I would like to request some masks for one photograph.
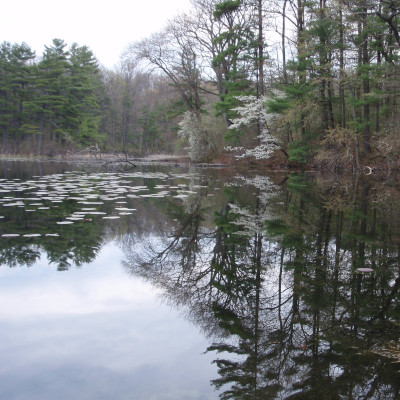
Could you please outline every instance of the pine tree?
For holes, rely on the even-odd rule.
[[[66,93],[68,99],[65,110],[65,126],[69,134],[69,139],[75,143],[81,145],[89,145],[93,144],[101,138],[99,134],[99,126],[100,122],[99,105],[97,91],[101,84],[100,79],[97,61],[91,50],[84,46],[80,47],[75,43],[71,46],[69,60],[70,83]]]
[[[3,151],[8,151],[8,140],[12,141],[15,146],[15,150],[18,150],[19,143],[23,138],[21,129],[23,125],[29,118],[24,107],[24,103],[28,100],[31,93],[31,76],[33,69],[32,62],[35,56],[35,54],[26,43],[10,45],[12,44],[5,42],[1,46],[0,64],[1,76],[0,82],[1,88],[0,90],[1,96],[0,104],[1,124],[3,136]]]
[[[222,72],[223,79],[220,100],[216,105],[217,114],[224,116],[228,126],[231,124],[230,120],[237,115],[232,110],[239,105],[235,96],[256,94],[257,88],[252,84],[251,77],[254,67],[252,63],[252,58],[257,45],[257,41],[248,19],[243,16],[246,10],[241,0],[227,0],[216,4],[216,8],[214,14],[214,18],[222,23],[224,27],[223,32],[215,39],[219,46],[219,53],[213,58],[212,63],[213,68]],[[227,136],[228,140],[238,143],[239,132],[230,130]]]
[[[53,45],[49,47],[45,45],[45,51],[42,58],[37,67],[36,84],[36,95],[29,105],[38,125],[39,140],[38,149],[39,154],[41,154],[43,137],[47,134],[50,141],[56,140],[58,145],[61,139],[68,135],[64,125],[64,112],[67,102],[66,91],[70,83],[69,74],[68,53],[65,49],[66,45],[62,39],[53,39]]]
[[[10,132],[10,128],[13,116],[11,103],[10,98],[12,83],[11,71],[10,66],[11,44],[7,42],[2,42],[0,49],[0,128],[2,132],[3,140],[3,152],[6,152],[8,149],[8,139]]]

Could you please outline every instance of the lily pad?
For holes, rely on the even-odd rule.
[[[363,268],[357,268],[356,270],[359,272],[371,272],[375,271],[371,268],[365,267]]]

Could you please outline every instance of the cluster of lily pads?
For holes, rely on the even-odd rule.
[[[49,210],[60,207],[60,203],[72,200],[76,202],[79,209],[55,223],[59,225],[68,225],[78,221],[90,222],[94,216],[109,220],[131,215],[136,209],[127,207],[128,199],[159,198],[169,196],[176,198],[184,198],[196,192],[188,189],[188,183],[171,184],[177,179],[186,179],[194,177],[188,174],[170,174],[147,172],[121,173],[96,173],[88,174],[74,171],[61,174],[56,174],[44,176],[35,176],[30,180],[22,181],[18,179],[9,180],[0,178],[0,227],[5,215],[1,215],[1,208],[15,207],[23,209],[27,213],[33,213],[39,210]],[[137,185],[140,181],[153,179],[161,180],[162,184],[144,185]],[[115,205],[111,213],[104,212],[105,203],[111,203]],[[17,233],[3,233],[1,237],[16,237],[21,235]],[[28,233],[21,236],[30,237],[43,236],[39,233]],[[58,236],[58,233],[49,233],[45,236]]]

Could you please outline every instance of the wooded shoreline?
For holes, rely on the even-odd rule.
[[[233,157],[213,160],[209,162],[193,162],[188,156],[182,155],[160,154],[149,155],[145,157],[129,156],[125,154],[105,153],[96,153],[89,151],[84,152],[79,151],[74,153],[61,154],[50,157],[45,157],[17,155],[11,157],[7,155],[0,155],[0,161],[33,161],[46,162],[50,161],[71,163],[72,162],[78,162],[84,164],[98,164],[106,166],[116,165],[123,166],[127,168],[135,168],[144,165],[160,165],[176,167],[187,167],[232,169],[240,171],[256,172],[304,172],[346,174],[360,173],[364,175],[375,175],[377,176],[400,173],[400,163],[395,166],[383,163],[370,166],[366,165],[358,170],[344,167],[335,169],[334,171],[322,168],[318,165],[312,165],[280,163],[283,160],[273,160],[267,163],[263,161],[255,162],[251,160],[235,160]]]
[[[59,38],[53,39],[40,57],[25,43],[0,43],[0,151],[5,155],[14,154],[51,157],[66,156],[93,146],[101,153],[133,154],[139,159],[154,154],[187,154],[192,163],[213,163],[266,166],[276,169],[301,169],[361,171],[365,169],[398,170],[400,157],[400,110],[399,105],[400,47],[400,6],[397,1],[341,0],[192,0],[192,12],[179,14],[158,31],[143,40],[130,42],[122,54],[119,66],[112,70],[100,67],[99,62],[89,48],[75,43],[69,45]]]

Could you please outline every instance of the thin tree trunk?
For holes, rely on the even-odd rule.
[[[342,127],[346,127],[346,106],[345,102],[344,81],[344,36],[343,13],[343,4],[342,0],[339,0],[339,22],[340,26],[339,31],[339,69],[340,67],[339,74],[339,94],[341,109],[341,121]]]
[[[263,40],[263,27],[262,4],[262,0],[258,0],[258,57],[258,93],[259,97],[264,97],[264,53],[263,49],[264,45]]]
[[[258,56],[257,54],[258,73],[257,92],[258,98],[262,98],[264,95],[264,56],[263,45],[264,47],[263,40],[263,29],[262,6],[262,0],[258,0],[257,4],[258,20]],[[258,141],[259,145],[261,144],[263,131],[264,131],[264,122],[260,118],[258,121]]]
[[[297,46],[299,65],[298,71],[300,84],[305,82],[305,73],[304,69],[301,65],[304,58],[304,40],[303,36],[304,26],[304,6],[302,0],[297,0]],[[305,115],[303,111],[301,111],[300,116],[300,123],[301,135],[303,139],[305,135]]]
[[[363,72],[364,77],[363,80],[363,93],[365,98],[370,92],[370,83],[368,70],[369,58],[368,40],[367,25],[367,7],[366,0],[364,0],[362,12],[362,38],[363,42],[362,47],[362,64],[365,70]],[[363,132],[363,150],[364,154],[368,154],[371,152],[370,139],[370,106],[368,102],[369,101],[365,101],[364,108],[364,124],[365,124]]]
[[[331,79],[329,79],[327,83],[328,101],[328,110],[329,116],[330,128],[335,128],[335,121],[333,109],[333,95],[334,95],[332,86],[331,81]],[[329,74],[330,76],[332,75],[330,74]]]
[[[286,29],[286,10],[287,0],[284,0],[282,14],[282,52],[283,72],[283,79],[285,84],[287,84],[288,80],[287,74],[286,63],[286,48],[285,50],[286,45],[285,41]]]
[[[327,58],[326,47],[327,43],[323,33],[321,33],[319,37],[320,50],[319,52],[320,76],[321,80],[320,85],[320,100],[322,108],[322,131],[321,136],[328,128],[328,111],[326,95],[327,81],[326,77],[327,75]],[[326,17],[325,12],[325,0],[320,0],[319,5],[319,18],[321,22],[324,21]]]
[[[43,140],[44,130],[44,117],[42,114],[40,121],[40,132],[38,140],[38,154],[41,155],[42,153]]]

